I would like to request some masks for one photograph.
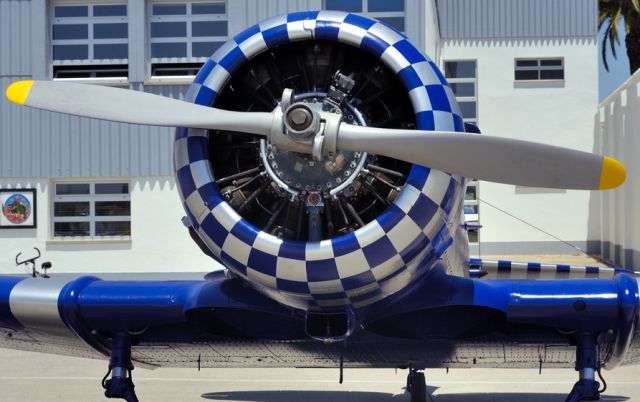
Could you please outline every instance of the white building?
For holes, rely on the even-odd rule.
[[[453,86],[468,121],[477,123],[484,133],[521,138],[589,151],[594,150],[593,116],[597,108],[597,75],[596,0],[429,0],[286,0],[196,0],[190,1],[140,0],[34,0],[28,1],[0,0],[0,87],[19,79],[72,79],[119,86],[181,98],[195,71],[219,44],[262,19],[286,12],[309,9],[342,9],[375,17],[404,31],[412,42],[437,61]],[[34,188],[37,199],[35,228],[0,228],[0,266],[11,271],[17,251],[30,256],[32,247],[38,247],[58,271],[83,272],[159,271],[208,271],[217,264],[200,252],[179,220],[183,215],[172,172],[172,130],[102,122],[19,108],[2,98],[0,105],[0,190]],[[477,213],[483,227],[479,234],[482,254],[573,253],[578,251],[553,238],[559,238],[588,251],[599,253],[599,221],[590,210],[591,193],[524,188],[483,182],[469,191],[468,213]]]

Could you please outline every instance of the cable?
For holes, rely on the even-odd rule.
[[[491,207],[529,226],[536,230],[540,231],[540,232],[549,236],[554,239],[559,241],[573,248],[586,255],[590,255],[586,251],[577,246],[554,235],[526,221],[498,207],[478,197],[478,201],[482,202]]]
[[[603,384],[603,388],[600,390],[598,390],[599,393],[603,393],[605,392],[607,388],[607,384],[603,377],[601,373],[601,369],[599,367],[597,371],[598,376],[602,382]]]

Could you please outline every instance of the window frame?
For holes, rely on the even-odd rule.
[[[128,33],[129,25],[129,9],[127,1],[117,0],[112,1],[106,0],[94,3],[88,0],[84,1],[70,1],[52,1],[49,6],[50,17],[49,22],[50,46],[51,55],[50,59],[53,67],[60,66],[88,66],[97,65],[101,66],[112,65],[128,65],[129,60],[127,50],[127,57],[123,59],[94,59],[94,45],[107,44],[107,45],[118,44],[126,44],[128,50],[129,42],[129,37]],[[125,23],[127,26],[127,38],[117,38],[97,39],[93,38],[94,25],[103,23]],[[53,29],[54,25],[76,25],[79,24],[87,24],[87,39],[53,39]],[[75,45],[87,45],[88,51],[86,59],[58,60],[54,59],[54,46],[59,45]],[[55,17],[55,8],[62,6],[88,6],[88,15],[85,17]],[[94,6],[108,6],[110,5],[124,5],[127,11],[125,16],[94,16]]]
[[[466,214],[463,208],[463,212],[465,219],[465,223],[475,223],[479,224],[480,220],[480,210],[479,205],[480,196],[479,198],[480,185],[479,181],[475,179],[471,179],[467,184],[467,189],[470,187],[475,187],[475,198],[470,200],[466,199],[466,189],[465,192],[463,202],[463,206],[474,206],[476,209],[476,214]],[[469,235],[469,244],[478,244],[480,241],[480,237],[481,227],[476,227],[478,228],[468,229],[468,231],[474,231],[475,235],[476,241],[472,241]]]
[[[524,57],[522,58],[514,58],[514,82],[563,82],[566,78],[565,61],[565,57]],[[531,78],[523,79],[518,79],[516,74],[520,71],[536,71],[538,78],[536,79]],[[562,71],[562,78],[541,78],[541,71]],[[518,66],[518,61],[537,61],[537,66]],[[542,61],[560,61],[560,66],[542,66]]]
[[[404,29],[399,31],[404,33],[406,30],[406,12],[407,0],[404,0],[403,5],[403,11],[388,11],[384,12],[378,11],[369,11],[369,0],[361,0],[362,4],[362,11],[354,13],[361,15],[374,18],[379,20],[382,18],[396,18],[400,17],[404,19],[403,26],[404,24]],[[326,7],[326,0],[322,0],[322,10],[331,10]]]
[[[183,78],[192,78],[192,75],[185,75],[179,74],[173,75],[153,75],[154,66],[161,68],[165,65],[189,64],[200,63],[204,65],[211,55],[197,57],[193,57],[193,44],[200,42],[219,42],[223,44],[230,38],[229,33],[228,0],[152,0],[147,3],[146,23],[148,64],[149,66],[149,76],[152,80],[156,80],[160,81],[168,79]],[[151,24],[155,22],[186,22],[186,35],[183,37],[169,37],[153,38],[151,35]],[[223,36],[192,36],[192,22],[210,22],[212,21],[225,21],[227,24],[227,34]],[[186,43],[186,57],[153,57],[152,52],[152,43]],[[153,15],[153,6],[157,4],[186,5],[186,14],[182,15]],[[216,3],[224,4],[225,10],[225,14],[193,14],[192,9],[194,4],[201,4]]]
[[[475,117],[468,117],[462,116],[465,123],[470,123],[478,126],[479,117],[478,94],[478,64],[477,59],[448,59],[442,61],[442,70],[448,83],[451,84],[457,84],[472,83],[474,87],[474,96],[456,96],[456,102],[475,102]],[[453,62],[474,62],[475,68],[473,78],[463,78],[447,77],[446,68],[446,63],[450,63]]]
[[[50,239],[55,241],[92,240],[131,240],[131,226],[129,231],[129,235],[96,235],[96,222],[131,222],[132,211],[131,208],[131,181],[126,179],[118,180],[76,180],[60,179],[51,181],[52,190],[50,204],[50,220],[51,224],[50,233]],[[85,216],[55,216],[55,204],[66,202],[89,202],[89,214]],[[66,222],[89,222],[89,236],[60,236],[55,234],[55,224]],[[129,215],[99,216],[96,215],[96,202],[117,202],[124,201],[129,202]],[[89,184],[89,194],[57,194],[57,186],[67,184]],[[103,194],[96,194],[95,186],[101,184],[126,184],[128,187],[128,193]]]
[[[446,59],[442,60],[442,71],[446,79],[449,84],[460,84],[469,83],[473,84],[474,92],[474,96],[456,96],[456,102],[475,102],[475,117],[463,117],[463,122],[478,125],[479,118],[478,91],[478,59],[461,59],[455,58],[453,59]],[[470,200],[466,199],[466,190],[463,198],[463,211],[465,223],[480,223],[480,210],[479,197],[480,185],[478,180],[471,178],[467,184],[467,189],[470,187],[475,187],[475,198]],[[458,63],[460,62],[474,62],[474,72],[473,77],[458,78],[454,77],[447,77],[446,63]],[[479,244],[482,230],[478,227],[472,229],[468,229],[469,244]],[[476,208],[476,214],[468,214],[464,212],[464,206],[471,206]]]

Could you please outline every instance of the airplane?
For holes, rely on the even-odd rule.
[[[464,123],[453,93],[436,64],[415,48],[402,33],[380,22],[355,14],[332,11],[304,11],[278,16],[253,25],[219,48],[198,72],[183,101],[130,90],[57,81],[17,81],[7,88],[6,95],[15,104],[78,116],[137,124],[177,127],[174,146],[175,175],[189,233],[203,251],[226,268],[195,280],[123,280],[58,275],[0,276],[0,347],[92,358],[109,358],[108,370],[102,382],[106,397],[137,401],[132,374],[133,367],[334,367],[359,367],[408,369],[407,386],[412,402],[426,402],[425,369],[465,367],[560,367],[577,370],[579,377],[566,401],[599,400],[601,370],[638,362],[640,298],[637,273],[626,269],[471,260],[462,203],[468,178],[526,186],[603,191],[621,186],[626,176],[624,165],[612,158],[564,148],[479,133],[477,128]]]

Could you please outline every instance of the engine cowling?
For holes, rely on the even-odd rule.
[[[430,266],[455,241],[466,247],[459,225],[465,183],[462,178],[424,167],[361,152],[340,152],[317,162],[307,155],[288,152],[250,136],[226,135],[218,132],[211,136],[207,130],[178,128],[174,148],[177,184],[191,227],[218,260],[257,289],[292,307],[314,310],[329,310],[366,306],[403,289]],[[404,35],[379,22],[353,14],[331,11],[308,11],[275,17],[248,28],[217,50],[199,72],[188,91],[187,100],[202,105],[240,111],[270,111],[277,106],[286,87],[295,90],[295,100],[314,108],[339,113],[348,124],[454,131],[464,131],[461,114],[453,94],[436,65],[413,46]]]

